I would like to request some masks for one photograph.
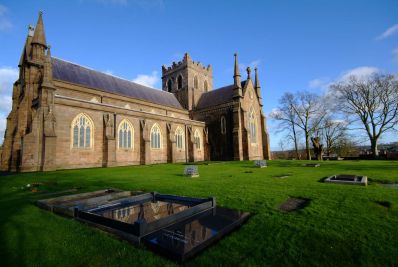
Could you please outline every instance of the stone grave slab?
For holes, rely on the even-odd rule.
[[[132,192],[128,191],[122,191],[118,189],[107,189],[84,193],[62,196],[48,199],[40,200],[36,202],[37,206],[54,212],[60,214],[67,216],[73,216],[75,207],[81,207],[79,208],[101,205],[117,199],[124,198],[132,195]]]
[[[173,260],[182,262],[190,258],[198,253],[208,246],[221,238],[245,222],[249,217],[249,213],[229,209],[220,207],[217,207],[196,215],[185,220],[164,228],[149,235],[144,238],[144,244],[151,248],[155,251]]]
[[[267,167],[266,161],[264,160],[254,160],[254,167],[259,168],[263,168]]]
[[[198,177],[199,177],[199,175],[198,166],[196,165],[188,165],[190,166],[185,166],[184,172],[184,176],[191,177],[191,178]]]
[[[290,198],[279,206],[279,209],[284,212],[290,212],[302,209],[308,205],[310,201],[310,199],[302,198],[294,198],[292,197]]]
[[[381,186],[388,188],[398,189],[398,184],[381,184]]]
[[[73,209],[73,215],[75,219],[110,233],[116,237],[138,245],[143,243],[156,252],[174,260],[182,262],[203,250],[213,243],[243,224],[249,217],[249,213],[216,206],[216,201],[215,197],[203,198],[197,198],[159,194],[155,192],[141,194],[105,201],[103,193],[107,196],[112,193],[105,190],[68,196],[62,198],[47,200],[41,200],[39,206],[47,208],[41,203],[63,203],[68,213]],[[46,208],[55,212],[57,210]],[[83,198],[85,203],[81,202]],[[119,193],[128,191],[120,191]]]
[[[317,163],[306,163],[308,164],[303,164],[304,167],[320,167],[321,165]]]
[[[366,186],[367,184],[367,176],[361,176],[353,175],[342,174],[338,175],[334,175],[329,177],[324,180],[324,182],[329,183],[348,184],[357,185],[361,185]]]

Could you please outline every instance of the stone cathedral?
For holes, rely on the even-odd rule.
[[[5,171],[45,171],[61,169],[181,162],[193,162],[207,160],[243,160],[270,159],[269,139],[266,124],[266,119],[262,109],[261,89],[256,68],[252,81],[250,68],[247,69],[247,79],[242,81],[238,65],[238,59],[236,53],[233,78],[233,84],[217,89],[213,88],[212,65],[204,66],[194,60],[186,53],[181,61],[162,68],[162,90],[150,88],[51,56],[50,47],[46,41],[42,16],[40,12],[36,28],[30,26],[19,64],[19,79],[13,84],[12,109],[8,117],[1,158],[1,169]]]

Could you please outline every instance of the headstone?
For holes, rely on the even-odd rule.
[[[254,166],[260,168],[268,167],[267,166],[266,161],[264,160],[255,160],[254,162]]]
[[[186,166],[184,170],[184,175],[190,177],[199,177],[198,166],[194,165],[188,165],[190,166]]]

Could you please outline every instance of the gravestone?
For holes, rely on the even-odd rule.
[[[254,162],[254,166],[258,168],[263,168],[267,167],[266,161],[264,160],[255,160]]]
[[[198,166],[194,165],[189,165],[191,166],[186,166],[184,170],[184,175],[192,178],[193,177],[199,177]]]

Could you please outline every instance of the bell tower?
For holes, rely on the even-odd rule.
[[[171,66],[168,67],[164,65],[162,67],[162,90],[175,94],[182,106],[186,109],[190,111],[195,109],[199,99],[203,93],[213,90],[212,69],[211,64],[206,67],[199,62],[194,62],[188,53],[185,53],[182,61],[177,63],[173,62]]]

